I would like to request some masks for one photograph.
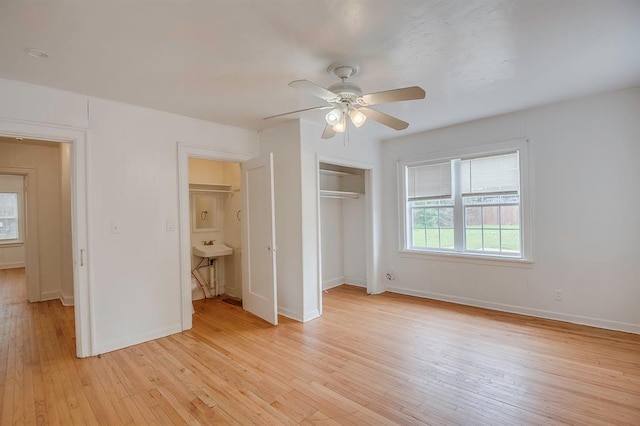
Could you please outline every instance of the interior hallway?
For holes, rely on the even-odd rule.
[[[274,327],[232,305],[211,299],[196,302],[193,330],[87,359],[75,359],[73,309],[55,301],[27,304],[23,269],[0,270],[0,424],[22,423],[33,424],[199,424],[222,423],[288,424],[325,422],[329,424],[598,424],[640,424],[640,336],[390,294],[368,297],[361,288],[341,286],[324,294],[325,315],[305,324],[280,317],[281,325]]]

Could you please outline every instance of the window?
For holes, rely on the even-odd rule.
[[[501,149],[482,152],[459,152],[442,158],[400,162],[404,189],[403,206],[405,235],[403,249],[416,252],[434,252],[525,259],[529,257],[524,221],[522,176],[523,164],[526,171],[526,144],[501,144]]]
[[[10,193],[2,192],[0,195],[0,243],[4,243],[13,242],[19,240],[19,219],[18,202],[19,198],[17,193]]]

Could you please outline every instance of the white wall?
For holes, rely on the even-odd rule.
[[[341,199],[333,198],[320,198],[321,235],[322,275],[322,286],[323,290],[343,284],[345,276],[344,267],[344,254],[343,204]]]
[[[176,142],[220,148],[229,151],[257,155],[257,135],[252,132],[142,108],[91,98],[91,145],[88,167],[91,193],[99,196],[89,196],[91,223],[91,260],[94,301],[96,339],[102,347],[109,349],[120,347],[179,331],[181,327],[179,259],[179,237],[177,232],[167,231],[166,222],[178,222],[177,155]],[[120,223],[120,234],[111,234],[110,222]],[[118,315],[113,315],[116,306]]]
[[[224,211],[224,243],[228,246],[233,248],[232,255],[224,257],[224,282],[225,294],[238,298],[242,298],[242,255],[241,238],[242,224],[241,219],[242,197],[240,190],[241,174],[240,164],[224,163],[226,181],[231,183],[232,192],[227,198]]]
[[[395,271],[398,279],[387,282],[387,288],[394,291],[622,330],[640,332],[640,271],[638,238],[640,234],[640,168],[638,164],[640,157],[640,90],[636,89],[569,101],[511,114],[490,118],[383,142],[384,175],[383,192],[386,268]],[[533,253],[535,264],[530,268],[474,264],[404,256],[398,252],[399,237],[397,177],[396,166],[398,159],[407,156],[515,139],[528,137],[533,200]],[[554,301],[554,289],[563,289],[563,302]]]
[[[92,354],[101,353],[180,331],[181,327],[180,260],[178,228],[178,210],[177,142],[208,147],[255,156],[258,152],[257,136],[255,132],[188,118],[162,112],[6,80],[0,80],[0,118],[24,120],[35,123],[45,123],[88,128],[87,159],[89,234],[88,256],[92,305]],[[111,233],[111,222],[119,224],[120,234]],[[176,231],[167,231],[167,221],[173,224]]]
[[[367,283],[366,268],[366,233],[364,217],[365,217],[365,197],[360,197],[356,199],[346,199],[342,200],[342,208],[341,217],[343,229],[342,239],[344,256],[344,282],[348,284],[366,287]]]

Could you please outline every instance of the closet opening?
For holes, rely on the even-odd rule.
[[[367,191],[367,181],[370,170],[362,168],[320,161],[318,169],[319,176],[320,256],[320,278],[321,293],[342,285],[348,285],[366,288],[369,282],[368,277],[369,240],[371,215]]]

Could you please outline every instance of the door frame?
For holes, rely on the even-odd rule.
[[[374,251],[375,230],[373,218],[374,214],[373,179],[376,171],[373,164],[360,161],[322,155],[318,154],[316,157],[316,185],[317,207],[317,240],[318,244],[317,248],[318,262],[318,309],[321,316],[323,311],[322,289],[323,285],[322,274],[322,246],[321,223],[320,172],[320,162],[336,165],[360,169],[364,170],[365,186],[365,250],[366,266],[367,294],[374,294],[379,293],[378,284],[378,280],[376,272],[378,263]]]
[[[179,282],[181,299],[181,324],[184,331],[192,328],[191,278],[190,279],[191,265],[190,216],[188,163],[189,157],[212,160],[241,163],[256,156],[227,150],[177,142],[178,160],[178,184],[179,206],[179,233],[180,255],[180,278]]]
[[[74,302],[74,317],[76,340],[76,355],[80,358],[91,356],[95,346],[94,335],[93,301],[91,297],[91,271],[88,253],[90,253],[88,196],[87,175],[87,165],[89,136],[88,129],[22,121],[0,118],[0,136],[21,138],[63,143],[69,143],[71,147],[71,217]],[[39,293],[38,241],[37,234],[34,242],[30,237],[25,247],[25,262],[26,268],[34,270],[30,275],[36,282]],[[28,284],[34,286],[33,282]]]

